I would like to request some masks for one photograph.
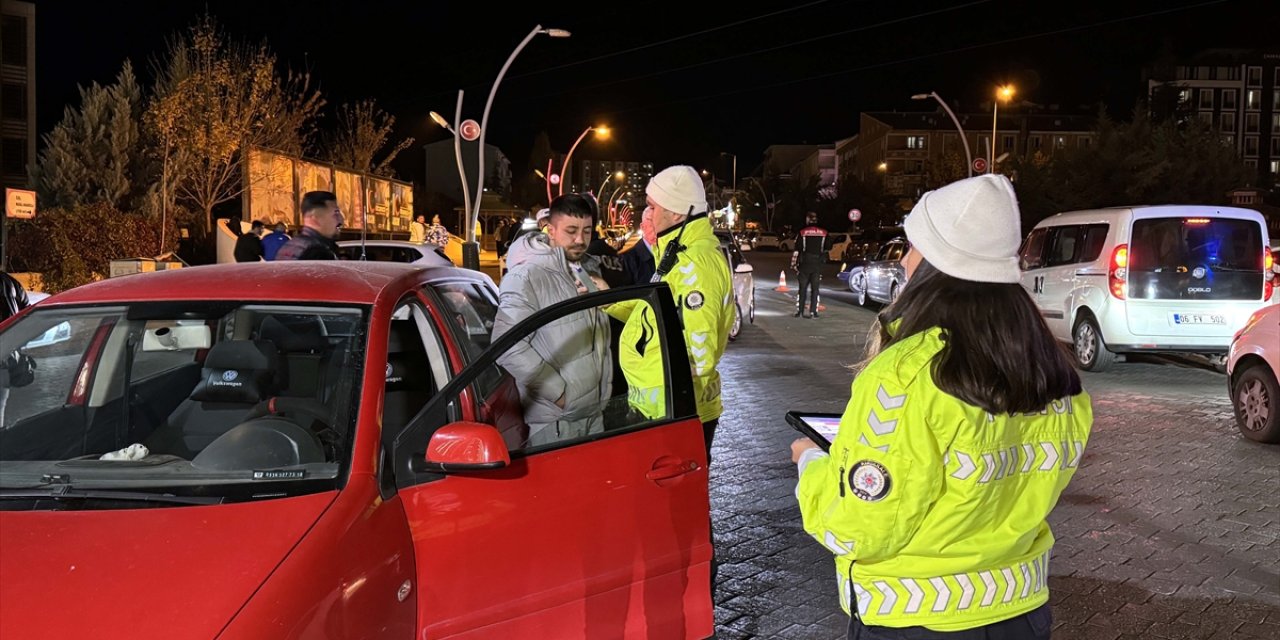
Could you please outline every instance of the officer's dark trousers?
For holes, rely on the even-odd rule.
[[[894,628],[879,626],[865,626],[856,616],[852,617],[848,633],[848,640],[1049,640],[1052,626],[1052,618],[1050,606],[1046,604],[1037,609],[1007,620],[977,628],[953,632],[938,632],[919,626],[900,628]]]
[[[798,276],[799,284],[798,311],[803,313],[806,299],[809,295],[809,314],[817,313],[818,305],[819,286],[821,271],[816,269],[809,271],[802,268],[799,272]]]

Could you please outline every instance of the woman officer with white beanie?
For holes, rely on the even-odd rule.
[[[909,280],[900,297],[882,313],[869,362],[853,381],[851,397],[828,454],[804,437],[792,443],[792,458],[799,466],[798,498],[805,529],[835,555],[841,604],[851,614],[850,639],[998,638],[1049,639],[1051,626],[1047,579],[1053,539],[1046,519],[1080,462],[1092,425],[1092,405],[1071,365],[1020,284],[1017,251],[1021,240],[1019,214],[1012,185],[1000,174],[961,180],[924,195],[903,224],[912,248],[902,260]]]

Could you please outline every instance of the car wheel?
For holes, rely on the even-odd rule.
[[[735,301],[735,315],[729,332],[728,339],[732,341],[737,339],[740,334],[742,326],[742,312],[740,304]]]
[[[891,285],[889,296],[889,304],[891,305],[896,302],[899,296],[900,292],[900,288],[898,284],[895,283]]]
[[[1114,363],[1116,354],[1107,349],[1095,320],[1091,317],[1087,316],[1079,320],[1073,332],[1073,350],[1077,365],[1080,369],[1088,371],[1102,371],[1108,368]]]
[[[1254,365],[1239,374],[1233,387],[1232,397],[1238,428],[1244,437],[1254,441],[1266,443],[1280,443],[1280,384],[1265,365]]]
[[[865,306],[867,301],[866,288],[866,279],[865,272],[859,272],[851,275],[848,280],[850,291],[855,294],[857,302],[859,306]]]
[[[752,300],[749,304],[748,316],[750,324],[754,324],[755,309],[754,296]]]

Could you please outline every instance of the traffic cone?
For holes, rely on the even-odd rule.
[[[785,292],[789,291],[786,281],[785,276],[785,270],[780,271],[779,283],[775,290],[781,292]]]

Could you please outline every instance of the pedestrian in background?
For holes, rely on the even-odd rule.
[[[425,243],[435,245],[442,248],[448,246],[450,239],[450,235],[446,227],[442,224],[438,215],[434,215],[431,223],[426,229],[424,239]]]
[[[261,241],[261,235],[264,229],[264,224],[259,220],[254,220],[251,224],[250,233],[242,233],[236,242],[233,254],[236,262],[257,262],[263,259],[263,245]],[[239,225],[237,220],[234,224]]]
[[[792,459],[800,469],[797,494],[805,530],[835,554],[840,604],[851,616],[849,639],[917,638],[924,640],[996,638],[1049,640],[1052,623],[1047,582],[1053,539],[1047,519],[1080,462],[1092,425],[1092,404],[1072,366],[1019,281],[1020,218],[1013,187],[1003,175],[991,174],[956,182],[924,195],[903,224],[911,249],[902,260],[909,279],[899,298],[881,314],[871,360],[853,382],[851,396],[829,454],[804,437],[792,443]]]
[[[276,254],[276,260],[336,260],[338,247],[335,241],[343,227],[344,217],[338,206],[335,194],[325,191],[312,191],[304,194],[300,207],[303,213],[303,227],[300,232],[288,241]]]
[[[422,243],[426,242],[427,228],[424,215],[418,215],[410,224],[410,236],[409,241],[415,243]]]
[[[795,250],[791,259],[791,268],[797,271],[799,286],[797,305],[794,317],[819,318],[818,309],[819,288],[822,268],[826,262],[828,233],[826,229],[817,224],[817,214],[811,211],[806,214],[806,226],[799,231],[794,241]],[[808,314],[803,313],[807,298],[810,308]]]
[[[282,222],[277,222],[274,227],[274,231],[262,238],[262,242],[263,258],[268,261],[275,260],[278,251],[289,241],[290,237],[287,233],[287,225]]]

